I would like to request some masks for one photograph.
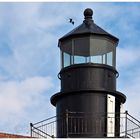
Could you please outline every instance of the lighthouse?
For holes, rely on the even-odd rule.
[[[127,97],[122,93],[116,90],[116,80],[119,74],[116,69],[116,48],[120,39],[112,35],[94,23],[93,17],[93,13],[92,9],[88,8],[84,10],[84,18],[83,23],[59,39],[58,46],[60,50],[61,56],[61,69],[57,76],[61,82],[61,88],[59,92],[54,94],[51,98],[51,103],[56,107],[57,125],[57,138],[89,138],[120,137],[120,111],[121,105],[125,103]]]

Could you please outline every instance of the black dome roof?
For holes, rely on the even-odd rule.
[[[89,8],[87,8],[84,12],[85,19],[82,24],[77,27],[65,35],[61,38],[58,40],[61,41],[71,37],[76,37],[82,35],[89,34],[90,36],[90,34],[103,36],[107,36],[111,38],[117,42],[119,41],[119,39],[112,35],[107,32],[103,29],[97,25],[96,25],[92,19],[93,11]]]

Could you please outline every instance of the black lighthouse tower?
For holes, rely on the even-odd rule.
[[[95,24],[92,18],[93,12],[91,9],[87,8],[84,12],[84,19],[83,23],[70,32],[59,39],[58,47],[60,48],[61,54],[61,61],[62,67],[58,75],[61,82],[61,91],[55,94],[51,98],[51,103],[56,106],[57,122],[57,137],[61,138],[72,137],[76,138],[111,137],[120,137],[120,109],[121,105],[125,102],[126,98],[124,94],[116,90],[116,78],[118,77],[118,73],[116,69],[116,48],[118,44],[119,39],[110,34]]]

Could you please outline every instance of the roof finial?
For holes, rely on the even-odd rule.
[[[85,20],[83,21],[88,28],[90,28],[90,27],[93,23],[94,21],[92,19],[93,12],[92,9],[88,8],[87,9],[86,8],[84,12]]]
[[[87,9],[86,8],[84,12],[85,20],[91,19],[92,21],[92,17],[93,13],[92,9],[88,8]]]

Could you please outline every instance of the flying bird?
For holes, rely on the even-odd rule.
[[[69,22],[74,25],[74,22],[72,18],[69,18]]]

